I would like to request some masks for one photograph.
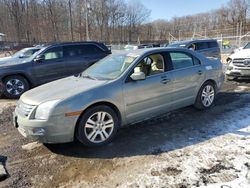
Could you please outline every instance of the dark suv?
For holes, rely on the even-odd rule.
[[[18,98],[23,93],[29,89],[42,84],[47,83],[51,81],[69,76],[78,74],[99,60],[112,53],[103,43],[95,42],[71,42],[69,43],[63,43],[51,44],[43,47],[37,52],[28,58],[23,59],[13,62],[14,61],[8,62],[8,59],[3,63],[0,64],[0,86],[2,85],[3,94],[9,98]]]
[[[221,58],[221,54],[219,45],[217,41],[213,39],[199,39],[201,40],[196,40],[182,41],[170,44],[166,47],[172,47],[187,48],[191,50],[193,50],[203,54],[204,56],[208,57],[219,58],[219,59]]]

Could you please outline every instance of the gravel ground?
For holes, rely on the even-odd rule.
[[[0,180],[0,187],[108,187],[171,187],[175,188],[198,187],[216,187],[220,188],[224,185],[235,188],[243,188],[250,187],[250,79],[236,82],[225,82],[222,91],[218,96],[213,108],[206,111],[198,111],[191,107],[184,108],[138,124],[120,130],[114,141],[106,146],[95,148],[86,148],[78,143],[43,145],[22,137],[12,125],[11,114],[15,105],[15,101],[0,99],[0,160],[5,166],[8,176],[5,180]]]

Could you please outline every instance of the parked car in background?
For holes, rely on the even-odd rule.
[[[231,80],[241,77],[250,77],[250,44],[249,42],[246,46],[239,50],[234,53],[227,58],[227,67],[226,74],[228,79]]]
[[[213,39],[202,39],[200,40],[194,40],[182,41],[170,44],[166,47],[172,47],[185,48],[196,51],[202,54],[207,57],[210,57],[217,58],[221,59],[221,53],[219,45],[217,41]]]
[[[120,127],[150,118],[181,107],[192,105],[199,109],[206,109],[211,107],[224,79],[221,62],[217,59],[209,59],[198,53],[186,49],[164,48],[151,49],[151,48],[113,54],[101,60],[86,70],[78,77],[70,77],[58,80],[33,89],[23,94],[20,99],[14,113],[14,124],[21,134],[26,137],[33,137],[45,143],[56,143],[71,142],[76,138],[82,143],[88,146],[96,146],[108,143],[113,139],[117,131]]]
[[[0,58],[0,64],[9,63],[17,63],[18,61],[22,61],[26,58],[28,58],[34,54],[42,48],[43,47],[37,46],[35,47],[33,47],[25,48],[21,50],[10,56],[6,57]]]
[[[71,42],[69,43],[63,43],[51,44],[43,47],[37,52],[30,56],[26,58],[20,58],[17,60],[9,62],[9,61],[0,64],[0,85],[4,85],[4,90],[3,94],[9,98],[18,98],[23,93],[29,89],[48,82],[76,74],[78,74],[99,60],[108,55],[112,53],[103,43],[93,42]]]
[[[153,48],[160,47],[160,44],[156,43],[146,43],[148,44],[133,45],[127,45],[123,48],[126,50],[134,50],[146,48]]]

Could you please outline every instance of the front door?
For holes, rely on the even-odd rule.
[[[64,63],[63,51],[61,47],[52,47],[44,52],[43,55],[44,55],[44,59],[39,61],[34,62],[33,67],[34,73],[36,80],[37,83],[40,84],[46,83],[54,80],[62,78],[66,76],[65,61]]]
[[[135,72],[143,72],[146,76],[145,80],[134,81],[129,78],[126,81],[123,88],[125,105],[126,107],[126,113],[127,123],[130,123],[143,120],[160,114],[172,109],[171,108],[171,103],[172,99],[171,94],[173,85],[172,82],[172,73],[168,72],[165,72],[166,68],[166,65],[164,61],[164,55],[160,54],[154,54],[144,58],[134,69],[131,74]]]

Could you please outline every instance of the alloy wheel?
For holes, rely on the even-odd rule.
[[[86,137],[90,142],[95,143],[99,143],[104,142],[111,136],[115,126],[113,117],[107,112],[101,111],[95,113],[89,117],[85,124],[84,131]]]
[[[201,98],[202,102],[205,107],[209,107],[213,102],[214,101],[215,93],[214,87],[210,85],[207,85],[203,88]]]
[[[25,87],[24,83],[21,81],[17,79],[11,79],[7,81],[6,84],[6,90],[9,94],[18,96],[19,95],[24,91]]]

